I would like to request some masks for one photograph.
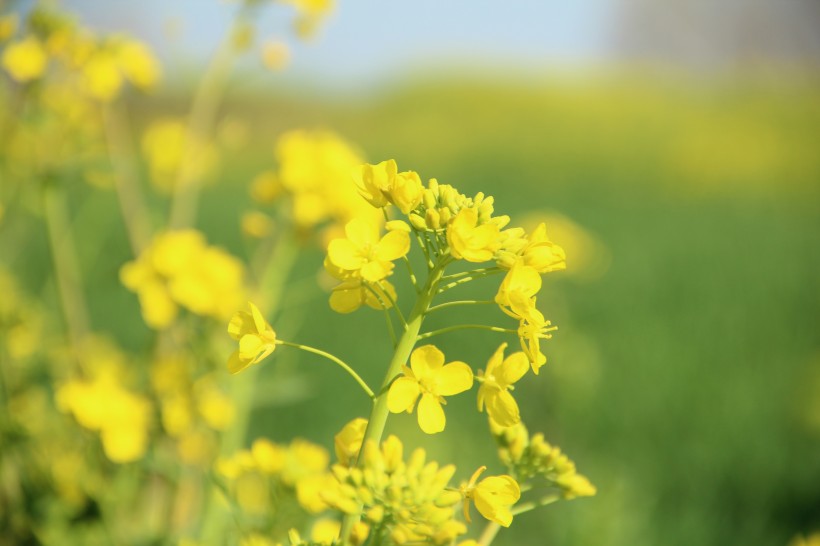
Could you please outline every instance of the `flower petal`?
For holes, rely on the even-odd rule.
[[[400,377],[392,383],[387,395],[387,402],[389,411],[393,413],[400,413],[406,411],[414,405],[420,393],[419,382],[407,377]]]
[[[428,434],[433,434],[438,433],[444,430],[446,422],[444,411],[436,397],[428,393],[423,394],[417,410],[418,416],[418,422],[422,431]]]
[[[500,370],[496,375],[503,387],[513,384],[522,378],[526,373],[529,368],[529,363],[526,354],[520,351],[512,354],[504,360]]]
[[[354,218],[345,225],[345,233],[349,241],[359,247],[376,244],[378,241],[378,227],[373,223],[367,221],[361,218]]]
[[[486,400],[488,413],[491,419],[499,425],[503,427],[510,427],[520,422],[520,417],[519,408],[513,396],[506,390],[499,390],[492,396],[488,396]],[[525,358],[525,363],[529,366]]]
[[[392,261],[404,256],[409,252],[410,246],[410,242],[409,233],[397,230],[388,232],[378,243],[375,248],[375,254],[377,259],[385,261]]]
[[[426,345],[416,348],[413,352],[410,357],[411,368],[418,378],[427,377],[444,365],[445,360],[445,356],[438,348],[433,345]]]
[[[328,244],[328,257],[333,265],[344,270],[356,270],[360,268],[364,262],[364,260],[359,247],[349,240],[345,239],[335,239]]]
[[[473,384],[473,373],[471,368],[466,363],[457,361],[447,364],[437,371],[435,375],[438,394],[442,396],[451,396],[469,390]]]

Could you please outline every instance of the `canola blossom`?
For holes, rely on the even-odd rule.
[[[399,167],[394,158],[367,164],[363,150],[332,131],[294,128],[263,144],[273,151],[247,178],[248,208],[224,210],[236,224],[219,228],[196,217],[223,180],[233,155],[255,140],[248,123],[222,102],[235,61],[253,50],[271,73],[283,69],[300,52],[278,36],[260,37],[255,17],[262,9],[281,10],[299,38],[314,37],[336,7],[333,0],[240,1],[216,54],[207,65],[186,112],[156,106],[151,97],[166,72],[147,43],[123,33],[98,33],[46,1],[0,18],[0,96],[15,116],[0,116],[4,154],[0,176],[11,181],[0,205],[0,223],[42,220],[51,271],[45,305],[26,294],[25,283],[0,263],[0,355],[3,361],[3,416],[0,502],[5,539],[11,543],[90,544],[105,542],[199,546],[228,543],[243,546],[488,546],[499,529],[526,512],[555,501],[595,495],[595,487],[559,449],[525,428],[514,389],[544,365],[554,327],[537,304],[541,291],[550,288],[544,276],[566,268],[565,251],[548,237],[545,223],[528,232],[497,211],[495,198],[482,192],[467,196],[455,186]],[[343,315],[370,309],[385,326],[381,341],[367,324],[365,350],[345,357],[294,341],[314,326],[314,312],[302,312],[323,288],[331,310]],[[445,440],[468,425],[461,418],[475,386],[478,412],[487,412],[490,440],[497,442],[499,471],[481,480],[484,465],[469,478],[459,460],[431,461],[425,435],[440,434]],[[294,414],[306,437],[284,438],[278,419],[256,419],[265,412],[317,407],[319,396],[332,401],[333,411],[323,417],[337,432],[332,437],[312,438],[314,411]],[[111,209],[128,244],[88,250],[89,204]],[[463,330],[505,339],[480,371],[465,351],[473,342],[446,345],[425,340]],[[142,319],[105,322],[109,303],[93,300],[99,290],[115,290]],[[333,381],[333,397],[310,379],[314,362]],[[423,431],[415,440],[388,433],[388,420]],[[473,305],[472,324],[451,321],[447,309]],[[468,282],[485,293],[479,301],[456,296]],[[357,413],[346,416],[349,390],[359,396]],[[340,353],[363,340],[339,339]],[[506,347],[517,338],[522,350],[505,356]],[[532,492],[547,489],[552,496],[545,501]]]

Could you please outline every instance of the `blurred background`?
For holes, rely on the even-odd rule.
[[[597,496],[523,515],[495,544],[630,546],[644,544],[787,544],[794,536],[820,530],[820,53],[820,4],[812,0],[651,1],[647,0],[382,2],[340,2],[320,33],[308,42],[289,41],[282,11],[264,10],[256,23],[252,49],[274,40],[287,53],[272,71],[259,53],[245,56],[232,75],[220,113],[247,140],[221,160],[216,182],[204,189],[198,226],[212,242],[244,256],[238,216],[249,201],[246,189],[254,175],[271,164],[276,136],[292,128],[329,128],[358,145],[371,163],[387,159],[470,193],[482,191],[496,196],[496,209],[520,222],[545,217],[551,238],[566,248],[568,270],[548,275],[538,304],[560,329],[544,348],[549,364],[517,389],[524,423],[564,449],[598,488]],[[150,43],[164,63],[165,79],[152,96],[130,96],[128,107],[137,132],[154,116],[185,113],[182,101],[223,37],[236,4],[201,0],[75,0],[61,3],[93,29],[126,31]],[[298,434],[325,446],[346,421],[369,410],[356,393],[339,390],[337,376],[284,354],[260,371],[268,382],[287,381],[288,387],[260,397],[250,433],[284,441]],[[382,317],[366,310],[344,317],[333,313],[320,292],[292,305],[300,342],[322,347],[360,366],[367,381],[378,382],[383,364],[371,355],[389,353]],[[99,248],[86,249],[85,285],[95,287],[90,313],[124,347],[137,347],[146,339],[136,299],[120,287],[116,270],[94,268],[94,256],[112,252],[127,261],[126,234],[114,221]],[[494,446],[469,397],[448,404],[451,427],[433,439],[433,458],[471,469],[494,457]],[[47,283],[46,242],[36,232],[3,237],[2,259],[27,275],[21,281],[35,294]],[[482,368],[500,340],[468,333],[439,338],[444,353]],[[79,233],[105,227],[112,196],[90,198],[74,220]],[[411,416],[396,416],[388,425],[411,445],[427,444]],[[323,257],[318,249],[301,254],[294,278],[312,279]]]

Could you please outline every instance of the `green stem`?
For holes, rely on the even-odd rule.
[[[491,522],[487,524],[487,525],[478,540],[478,546],[489,546],[495,538],[501,527],[498,523]]]
[[[126,125],[125,118],[119,110],[109,105],[103,105],[102,114],[110,159],[115,175],[116,192],[125,227],[134,256],[138,256],[145,247],[151,234],[150,219],[140,189],[136,174],[137,170],[130,152],[130,147],[127,141],[129,129]]]
[[[480,268],[472,270],[460,272],[448,275],[442,278],[442,282],[446,282],[463,277],[470,275],[483,274],[500,272],[502,270],[497,267],[493,267],[489,268]]]
[[[553,493],[536,500],[523,503],[510,510],[513,516],[519,515],[530,511],[534,509],[552,504],[562,499],[562,497],[558,494]]]
[[[464,329],[479,329],[502,333],[517,333],[517,330],[486,325],[469,324],[465,325],[456,325],[418,335],[418,341],[438,335]]]
[[[362,388],[371,399],[375,399],[376,395],[374,393],[362,378],[347,364],[336,356],[321,350],[308,346],[287,341],[277,340],[275,344],[292,347],[321,356],[337,364],[349,374]]]
[[[421,235],[417,230],[413,229],[414,234],[418,244],[422,251],[425,256],[428,268],[428,271],[430,271],[434,268],[434,264],[432,260],[426,243],[426,239],[423,239]]]
[[[441,287],[438,292],[442,293],[459,285],[478,279],[493,275],[502,272],[503,270],[496,268],[490,268],[485,270],[481,270],[478,272],[470,272],[469,276],[464,276]]]
[[[428,309],[428,314],[438,310],[457,306],[474,305],[495,304],[496,302],[492,300],[461,300],[455,301],[448,302],[433,306]]]
[[[233,39],[237,30],[244,20],[248,3],[244,3],[238,12],[232,24],[207,68],[194,95],[186,129],[182,160],[175,181],[169,223],[170,229],[178,229],[192,225],[195,218],[199,196],[200,182],[194,178],[195,170],[206,139],[212,131],[219,104],[222,98],[235,54]]]
[[[75,351],[79,351],[81,342],[89,330],[89,318],[84,298],[80,271],[65,198],[57,182],[47,180],[43,188],[44,210],[58,294],[69,337]]]
[[[412,351],[415,346],[424,317],[436,293],[439,282],[444,270],[443,262],[433,267],[421,292],[418,296],[407,321],[407,325],[398,342],[383,381],[378,395],[373,399],[373,405],[362,442],[363,446],[371,441],[379,444],[381,440],[389,413],[387,402],[387,388],[397,375],[401,374],[401,368],[408,360]],[[344,546],[349,546],[349,539],[353,527],[359,519],[358,514],[344,516],[340,537]],[[356,464],[361,466],[363,449]]]
[[[407,322],[403,314],[390,294],[384,287],[380,281],[378,284],[380,288],[396,313],[401,322],[405,329],[407,328]]]

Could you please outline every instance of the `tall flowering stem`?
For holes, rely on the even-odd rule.
[[[371,441],[377,444],[381,442],[389,412],[387,401],[387,392],[391,384],[401,372],[402,367],[408,360],[413,349],[417,342],[422,323],[438,290],[438,286],[450,257],[444,255],[433,267],[430,271],[427,280],[421,290],[407,319],[406,326],[398,341],[380,390],[374,399],[363,441],[363,445]],[[359,515],[347,515],[344,519],[341,532],[342,543],[348,545],[353,527],[359,520]],[[362,465],[363,450],[357,462],[358,467]]]

